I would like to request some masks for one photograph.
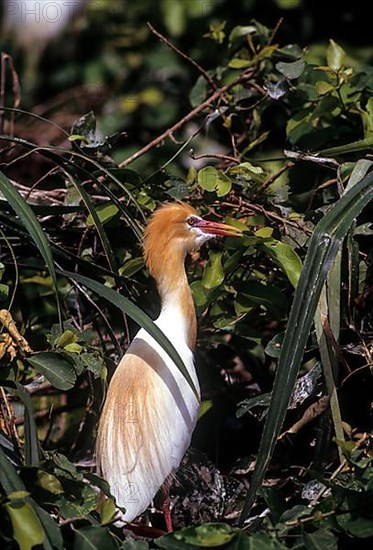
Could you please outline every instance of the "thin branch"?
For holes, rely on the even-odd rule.
[[[198,63],[178,48],[173,44],[163,35],[152,26],[150,22],[147,22],[147,25],[153,34],[154,34],[165,44],[179,55],[186,60],[196,68],[202,75],[209,84],[213,90],[217,91],[217,86],[206,70],[201,67]]]
[[[280,222],[285,225],[293,227],[303,232],[308,235],[312,235],[312,231],[306,227],[302,226],[295,221],[289,220],[280,216],[280,215],[274,213],[266,210],[263,206],[250,203],[234,196],[230,197],[231,202],[220,202],[214,203],[214,206],[220,207],[225,206],[230,208],[234,208],[238,210],[243,214],[243,209],[247,209],[248,212],[257,212],[262,214],[269,219],[275,220]]]
[[[272,44],[273,41],[275,37],[278,32],[278,31],[284,20],[284,19],[282,16],[277,23],[274,29],[273,30],[271,35],[268,41],[268,45]]]
[[[323,157],[316,154],[315,155],[309,154],[299,151],[300,152],[285,150],[284,151],[285,156],[291,159],[297,160],[315,162],[313,163],[334,167],[339,167],[340,165],[335,159],[327,157]]]
[[[220,154],[207,154],[196,156],[195,157],[193,149],[191,149],[189,155],[190,153],[190,157],[194,160],[198,160],[208,158],[212,158],[220,160],[223,160],[237,164],[239,164],[240,160],[234,157],[226,155]]]
[[[233,81],[218,89],[202,103],[193,109],[186,115],[156,138],[143,147],[135,153],[119,164],[119,168],[124,168],[157,146],[172,135],[178,130],[200,113],[207,107],[208,107],[223,95],[231,88],[243,81],[251,77],[254,73],[256,69],[250,69],[242,73],[242,75]]]
[[[255,194],[260,195],[273,183],[284,173],[289,169],[293,167],[294,163],[292,161],[288,161],[281,169],[266,180],[259,188]]]

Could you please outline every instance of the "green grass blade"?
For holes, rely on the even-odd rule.
[[[320,298],[315,315],[315,326],[319,349],[327,391],[330,399],[330,409],[336,438],[340,441],[345,441],[344,432],[342,424],[342,418],[338,398],[337,387],[339,376],[339,360],[337,356],[333,344],[333,340],[338,344],[340,329],[340,306],[341,278],[341,265],[342,251],[339,250],[328,274],[326,284],[322,290]],[[370,160],[361,159],[356,164],[349,180],[344,193],[348,192],[356,184],[363,178],[370,169],[373,164]],[[339,445],[338,450],[341,463],[343,460],[343,450]]]
[[[85,286],[117,307],[126,314],[147,331],[168,354],[185,378],[196,396],[198,400],[200,398],[188,371],[178,353],[172,344],[164,334],[150,318],[150,317],[129,300],[117,292],[90,278],[71,272],[63,270],[58,270],[61,275],[72,279]]]
[[[373,145],[373,137],[369,137],[364,139],[353,142],[340,146],[324,149],[318,152],[321,156],[335,156],[339,155],[353,152],[357,152],[371,149]]]
[[[308,250],[290,313],[287,327],[272,392],[272,397],[263,432],[256,465],[247,498],[241,514],[240,523],[244,522],[255,500],[257,492],[262,482],[279,434],[282,427],[295,383],[321,292],[331,265],[340,247],[342,241],[356,217],[373,197],[373,174],[372,172],[361,180],[351,189],[334,205],[330,209],[317,225],[309,243]]]
[[[324,284],[315,314],[314,320],[316,333],[327,392],[330,399],[330,409],[332,417],[335,434],[338,440],[344,441],[344,434],[340,409],[338,399],[336,381],[338,378],[338,373],[339,363],[333,347],[332,338],[338,343],[339,326],[331,323],[332,317],[336,322],[336,317],[339,312],[339,293],[337,301],[331,303],[329,292]],[[336,264],[334,271],[339,271],[340,267],[340,258],[341,254],[339,250],[336,257]],[[341,463],[343,459],[342,449],[338,447],[338,452]],[[328,290],[334,294],[333,289],[334,284],[330,287],[328,284]],[[336,273],[336,280],[340,279],[339,274]]]
[[[73,176],[69,175],[69,180],[74,187],[81,196],[82,200],[93,220],[94,224],[102,245],[104,251],[108,261],[110,268],[113,272],[117,272],[117,267],[115,257],[107,236],[107,235],[89,195],[84,188]]]
[[[31,397],[28,391],[20,384],[16,382],[17,392],[24,405],[24,417],[25,439],[25,445],[24,449],[25,455],[25,466],[34,466],[40,462],[40,453],[38,435],[35,420],[33,414],[33,407]]]
[[[56,295],[58,311],[60,323],[62,322],[60,308],[57,285],[57,281],[51,249],[49,243],[37,218],[32,209],[4,174],[0,171],[0,190],[15,212],[33,240],[45,262],[53,281]]]
[[[26,488],[12,463],[10,461],[0,446],[0,483],[7,494],[15,492],[22,491],[26,492]]]
[[[25,440],[24,448],[25,458],[25,466],[33,466],[39,463],[40,459],[40,449],[36,424],[35,422],[32,401],[29,393],[20,383],[7,380],[1,380],[0,382],[1,386],[6,388],[19,397],[23,403],[24,407],[24,418]]]

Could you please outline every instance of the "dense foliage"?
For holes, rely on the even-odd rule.
[[[370,436],[372,381],[372,306],[371,225],[373,117],[371,50],[341,44],[344,38],[331,34],[320,44],[315,14],[308,3],[277,1],[273,16],[286,18],[277,25],[254,1],[242,3],[241,10],[229,19],[227,2],[164,1],[148,25],[149,7],[145,0],[128,5],[106,0],[76,16],[73,41],[67,29],[34,59],[12,35],[2,55],[0,213],[0,323],[0,534],[3,548],[171,548],[345,548],[367,544],[373,537],[373,476]],[[108,379],[140,323],[152,332],[159,306],[155,286],[144,266],[140,242],[146,219],[162,200],[187,200],[204,215],[226,220],[244,230],[244,238],[214,243],[193,257],[187,268],[199,320],[199,336],[196,360],[204,398],[192,446],[172,487],[174,533],[161,536],[164,525],[160,513],[152,508],[147,515],[154,528],[136,535],[115,526],[115,505],[105,481],[95,475],[93,454],[95,431]],[[161,334],[153,334],[174,354]]]

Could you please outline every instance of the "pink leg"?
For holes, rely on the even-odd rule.
[[[162,498],[161,508],[164,518],[167,532],[172,532],[173,530],[172,520],[171,515],[170,503],[169,490],[169,486],[165,483],[162,487],[160,493],[161,491],[161,500]]]

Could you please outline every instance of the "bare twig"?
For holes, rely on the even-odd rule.
[[[226,155],[220,154],[207,154],[196,156],[194,154],[193,149],[189,152],[190,156],[193,160],[198,160],[206,158],[212,158],[220,160],[223,160],[237,164],[239,164],[240,160],[234,157]]]
[[[13,444],[19,455],[22,455],[21,448],[22,450],[22,446],[16,427],[16,417],[12,406],[9,402],[4,388],[0,387],[0,424],[2,424],[1,420],[2,418],[4,423],[3,428],[5,428],[7,434],[11,439]]]
[[[255,194],[260,195],[285,172],[289,169],[295,165],[292,161],[288,161],[281,169],[266,180],[259,188]]]
[[[328,165],[339,168],[339,163],[335,159],[327,157],[323,157],[316,154],[314,155],[305,153],[300,151],[298,153],[297,151],[283,150],[286,157],[296,160],[309,161],[314,163],[328,166]]]
[[[187,60],[191,64],[198,70],[209,84],[213,90],[217,91],[217,86],[206,70],[201,67],[198,63],[189,56],[183,52],[172,43],[163,35],[152,26],[150,22],[147,22],[147,25],[153,34],[154,34],[164,43],[171,49],[183,58]]]
[[[0,55],[1,61],[0,74],[0,132],[3,133],[4,127],[4,111],[1,107],[5,107],[5,94],[6,72],[6,63],[8,64],[12,75],[12,91],[14,96],[13,103],[13,108],[16,109],[19,107],[21,100],[21,90],[18,75],[15,69],[12,57],[8,54],[2,51]],[[13,131],[14,118],[13,114],[11,118],[10,132],[12,135]]]
[[[268,41],[268,45],[272,44],[273,41],[275,37],[278,32],[278,31],[284,20],[284,19],[282,16],[277,23],[274,29],[273,30],[271,35]]]
[[[329,396],[322,396],[319,400],[308,407],[300,419],[278,437],[279,440],[283,439],[286,435],[291,433],[294,434],[299,432],[301,428],[302,428],[310,422],[316,417],[323,413],[327,409],[329,402]]]
[[[293,227],[303,232],[308,235],[312,235],[312,231],[306,227],[302,226],[295,221],[286,219],[275,213],[266,210],[263,206],[247,202],[232,196],[230,203],[222,202],[216,203],[216,206],[226,206],[230,208],[234,208],[239,209],[241,213],[245,207],[249,212],[251,211],[256,212],[262,214],[269,219],[275,220],[280,222],[285,225]]]
[[[254,73],[256,69],[249,69],[243,72],[237,79],[216,90],[213,94],[183,117],[171,127],[165,131],[156,138],[143,147],[135,153],[119,164],[119,168],[124,168],[160,144],[167,138],[174,134],[178,130],[200,113],[207,107],[208,107],[218,99],[231,88],[243,81],[251,77]]]
[[[11,315],[9,311],[3,308],[0,312],[0,322],[8,331],[12,339],[19,349],[27,353],[33,352],[32,351],[27,341],[19,332]]]

